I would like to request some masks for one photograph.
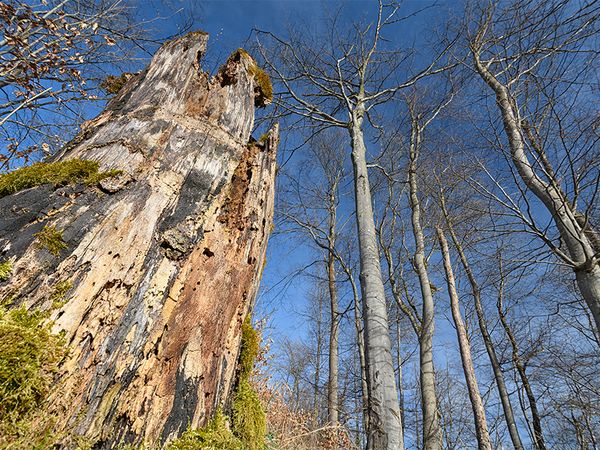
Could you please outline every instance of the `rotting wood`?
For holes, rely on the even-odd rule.
[[[272,221],[278,127],[271,129],[265,142],[256,143],[250,136],[254,121],[256,82],[249,70],[251,58],[242,58],[228,65],[228,71],[237,71],[233,81],[224,84],[218,75],[212,79],[199,67],[209,36],[198,31],[164,44],[144,71],[129,79],[101,114],[83,126],[81,133],[56,156],[55,160],[81,159],[97,161],[102,171],[121,169],[124,173],[97,186],[74,185],[55,188],[47,184],[0,198],[0,250],[4,258],[15,258],[10,279],[0,284],[0,298],[12,296],[16,304],[51,309],[50,293],[59,282],[73,283],[62,305],[51,313],[55,331],[65,331],[71,351],[61,368],[52,404],[61,409],[62,426],[88,438],[98,448],[115,448],[121,444],[146,442],[151,444],[168,441],[190,426],[202,426],[220,404],[224,404],[234,378],[242,321],[251,309],[256,294]],[[67,247],[56,256],[35,244],[34,235],[48,225],[59,229]]]

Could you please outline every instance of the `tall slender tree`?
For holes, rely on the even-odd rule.
[[[439,242],[443,260],[449,297],[450,297],[452,315],[457,335],[459,346],[462,365],[473,413],[475,424],[475,429],[480,450],[488,449],[491,450],[492,446],[489,434],[485,410],[479,389],[471,353],[471,346],[465,324],[460,309],[459,296],[458,296],[448,243],[444,232],[442,228],[438,226],[436,231]]]
[[[360,278],[362,294],[369,395],[369,421],[368,448],[397,449],[404,447],[397,389],[394,371],[386,299],[381,270],[369,178],[365,132],[367,125],[372,123],[377,107],[391,100],[396,94],[425,77],[444,69],[437,67],[441,56],[402,82],[395,81],[401,77],[400,69],[407,57],[386,47],[386,40],[383,33],[392,26],[396,26],[407,17],[401,18],[398,5],[386,5],[379,0],[375,22],[364,26],[355,23],[349,39],[340,39],[338,32],[327,35],[324,45],[314,45],[313,39],[303,39],[299,34],[288,42],[269,33],[259,33],[260,39],[269,40],[271,45],[261,42],[263,59],[283,91],[275,101],[282,112],[307,118],[314,127],[339,127],[348,131],[351,144],[351,156],[354,178],[355,209],[360,259]]]

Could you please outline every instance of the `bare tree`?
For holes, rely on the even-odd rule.
[[[442,228],[438,226],[436,230],[443,258],[449,297],[450,297],[452,315],[456,330],[463,370],[468,390],[475,423],[475,429],[479,445],[479,449],[491,449],[492,447],[487,424],[484,405],[480,394],[471,353],[471,347],[466,327],[463,320],[451,261],[450,253],[446,237]]]
[[[596,328],[600,328],[600,243],[594,221],[594,209],[600,180],[597,125],[594,111],[587,117],[578,113],[578,107],[585,111],[595,80],[598,53],[593,47],[598,31],[600,8],[596,1],[576,3],[566,1],[530,2],[517,0],[506,5],[490,5],[479,12],[474,31],[468,38],[476,72],[495,95],[509,149],[510,162],[516,171],[515,180],[523,198],[531,196],[539,201],[551,216],[560,239],[552,235],[528,209],[523,210],[503,191],[504,203],[529,231],[538,236],[561,261],[573,270],[580,290],[596,321]],[[527,208],[532,207],[527,200]]]
[[[355,25],[350,39],[344,40],[334,31],[322,45],[315,46],[312,41],[302,40],[300,35],[285,41],[269,33],[259,33],[260,38],[269,38],[273,47],[261,46],[263,59],[283,90],[275,101],[281,111],[305,118],[316,127],[339,127],[347,130],[351,141],[357,228],[359,244],[361,282],[369,390],[369,422],[368,447],[380,449],[403,448],[402,428],[394,370],[384,285],[382,279],[369,179],[365,135],[365,121],[371,123],[378,106],[387,102],[403,89],[413,85],[419,80],[442,69],[436,67],[439,57],[417,73],[398,83],[399,69],[407,57],[385,48],[384,30],[406,18],[400,17],[398,6],[386,5],[379,1],[376,22],[365,26]]]
[[[343,258],[335,247],[338,234],[337,209],[340,201],[339,194],[339,187],[345,175],[343,164],[344,138],[334,133],[329,133],[314,137],[311,141],[306,162],[295,178],[288,179],[289,189],[279,213],[291,226],[291,230],[298,231],[309,238],[311,242],[324,252],[324,258],[329,296],[329,311],[330,315],[328,373],[328,416],[330,425],[336,426],[339,420],[339,340],[341,316],[338,305],[337,262]],[[308,172],[318,170],[312,177]]]
[[[509,323],[506,312],[504,308],[504,288],[506,281],[506,276],[503,263],[502,255],[499,251],[497,255],[498,265],[498,289],[497,307],[498,313],[502,327],[510,344],[512,357],[512,362],[519,376],[529,404],[533,427],[533,439],[536,450],[545,450],[545,446],[541,424],[541,419],[536,399],[527,373],[526,368],[521,356],[518,343],[512,328]]]
[[[447,229],[452,241],[453,245],[457,252],[463,269],[470,285],[479,327],[490,362],[494,373],[494,377],[501,401],[505,419],[513,446],[518,450],[524,449],[517,425],[510,398],[500,363],[493,340],[489,331],[481,299],[481,289],[469,262],[468,258],[462,243],[455,230],[454,219],[450,214],[446,202],[447,193],[442,190],[439,196],[441,211],[445,220]]]
[[[109,96],[116,93],[133,74],[122,71],[140,70],[158,44],[169,37],[159,29],[151,29],[157,23],[164,23],[158,18],[143,20],[138,18],[136,2],[116,0],[44,0],[37,2],[17,0],[8,0],[0,3],[0,26],[2,33],[0,40],[0,143],[4,148],[0,148],[0,170],[6,170],[52,154],[73,136],[95,103],[102,103]],[[183,33],[192,25],[189,21],[178,32]],[[169,11],[170,5],[162,4],[162,10]],[[195,7],[190,7],[190,14],[195,14]]]

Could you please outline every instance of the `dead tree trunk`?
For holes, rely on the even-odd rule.
[[[156,443],[169,440],[189,426],[201,426],[225,401],[235,375],[241,325],[252,306],[259,281],[272,219],[277,129],[271,130],[265,143],[251,141],[255,106],[268,102],[258,80],[256,64],[245,52],[237,51],[212,79],[199,66],[209,37],[197,31],[163,45],[146,69],[128,81],[102,114],[85,125],[78,137],[57,155],[56,160],[83,159],[97,161],[102,170],[119,169],[122,174],[93,186],[78,185],[55,188],[49,184],[0,198],[0,249],[15,261],[12,277],[0,286],[0,298],[11,296],[16,304],[50,310],[56,332],[63,330],[71,351],[60,367],[57,386],[49,404],[63,416],[61,426],[95,442],[95,448],[114,448],[120,443]],[[56,257],[37,244],[34,234],[51,225],[60,231],[67,247]],[[59,282],[69,282],[66,304],[52,310],[51,294]]]

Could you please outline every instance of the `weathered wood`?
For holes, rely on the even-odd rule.
[[[114,448],[119,442],[165,442],[189,426],[201,426],[226,399],[234,377],[242,321],[251,308],[257,290],[272,220],[277,128],[271,130],[265,143],[250,142],[255,106],[265,102],[249,69],[254,62],[242,52],[228,62],[212,80],[199,66],[209,37],[197,31],[163,45],[146,70],[129,80],[101,115],[84,125],[79,136],[57,155],[56,160],[77,158],[98,161],[102,170],[119,169],[124,173],[93,186],[76,185],[56,189],[48,185],[30,189],[0,199],[0,247],[3,257],[16,257],[12,277],[0,286],[0,298],[13,296],[15,303],[51,310],[51,294],[58,282],[72,281],[66,303],[51,312],[56,332],[64,330],[71,350],[60,369],[54,405],[65,408],[63,426],[96,441],[97,448]],[[57,258],[36,244],[34,234],[49,224],[62,231],[67,247]]]

